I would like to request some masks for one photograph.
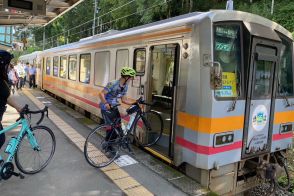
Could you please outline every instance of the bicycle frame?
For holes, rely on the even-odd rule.
[[[22,125],[21,129],[16,138],[15,137],[16,141],[15,142],[11,142],[11,139],[9,142],[7,146],[10,144],[11,144],[10,148],[8,148],[13,150],[8,150],[6,146],[5,153],[9,154],[8,158],[7,158],[6,162],[12,162],[12,161],[20,143],[22,138],[26,132],[30,143],[33,149],[38,149],[39,151],[39,146],[34,136],[27,119],[26,118],[22,118],[24,119],[21,119],[15,123],[7,127],[0,131],[0,134],[3,134],[12,130],[16,128],[20,125]]]

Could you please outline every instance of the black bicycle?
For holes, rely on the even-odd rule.
[[[162,134],[163,128],[163,121],[161,115],[157,112],[153,110],[143,111],[140,106],[141,105],[152,106],[146,103],[141,96],[132,106],[131,106],[126,110],[127,114],[121,118],[125,119],[129,117],[129,123],[125,128],[121,126],[120,118],[115,119],[111,124],[103,124],[94,129],[88,136],[85,142],[84,149],[84,154],[86,159],[88,163],[94,167],[100,168],[108,165],[114,161],[119,155],[120,149],[127,149],[131,151],[129,144],[131,143],[131,134],[137,143],[138,144],[143,147],[154,145],[160,138]],[[117,108],[120,105],[115,105],[117,106],[112,106],[112,110]]]

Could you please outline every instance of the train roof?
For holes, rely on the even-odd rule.
[[[275,22],[261,16],[245,12],[239,11],[217,10],[212,10],[208,12],[195,12],[171,18],[148,24],[124,30],[120,31],[112,30],[112,31],[96,35],[82,39],[80,41],[45,50],[45,52],[53,52],[70,48],[74,48],[93,43],[101,42],[123,37],[135,35],[148,33],[154,31],[162,30],[170,28],[183,26],[195,23],[208,18],[212,22],[235,21],[242,21],[248,24],[249,23],[261,25],[275,30],[285,35],[293,41],[292,34],[283,27]]]

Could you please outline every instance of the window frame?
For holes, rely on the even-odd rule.
[[[237,94],[238,92],[237,96],[238,100],[245,100],[246,96],[245,81],[245,62],[244,58],[245,58],[244,44],[244,40],[245,32],[244,34],[245,27],[244,27],[242,22],[235,21],[225,22],[221,21],[223,22],[214,22],[212,25],[212,35],[213,49],[212,47],[213,53],[213,62],[216,62],[215,57],[215,46],[216,42],[214,34],[215,34],[215,30],[216,26],[225,25],[235,25],[239,26],[240,30],[240,70],[240,80],[239,91],[237,86],[236,85]],[[234,100],[237,98],[235,97],[217,97],[215,91],[219,89],[213,89],[214,94],[214,98],[218,101],[223,101]],[[248,58],[250,58],[251,55],[250,54]],[[248,49],[251,51],[251,48]],[[239,93],[240,91],[240,95]]]
[[[68,56],[66,55],[62,55],[64,56],[60,56],[59,61],[60,62],[59,65],[59,78],[66,79],[67,79],[67,73],[64,74],[64,77],[61,77],[61,71],[60,73],[61,69],[61,61],[62,63],[61,58],[64,57],[65,57],[66,61],[65,65],[66,67],[66,73],[68,69],[67,70],[68,60]]]
[[[133,68],[136,72],[136,76],[144,76],[146,71],[147,57],[147,52],[146,48],[137,48],[134,50],[133,61]],[[138,72],[137,69],[137,51],[144,51],[145,53],[145,59],[144,72]]]
[[[103,51],[99,51],[95,52],[94,57],[94,86],[103,87],[105,86],[102,84],[96,84],[96,76],[97,78],[96,71],[96,54],[99,53],[109,53],[109,57],[108,62],[109,60],[108,69],[108,81],[106,82],[109,82],[110,76],[111,59],[111,52],[110,50],[107,50]]]
[[[291,95],[285,96],[288,98],[294,98],[294,42],[289,38],[283,34],[279,32],[277,32],[277,33],[283,43],[283,38],[286,41],[290,42],[290,44],[292,48],[291,55],[292,53],[291,59],[292,57],[292,82],[293,90],[293,94]],[[277,79],[276,86],[277,84],[276,89],[277,89],[275,94],[276,96],[276,98],[280,99],[284,99],[284,95],[280,94],[279,89],[279,74],[281,63],[279,60],[278,65],[276,69],[278,73],[277,74]]]
[[[84,54],[80,54],[79,57],[79,70],[78,68],[79,72],[79,77],[78,78],[80,83],[86,84],[90,84],[91,78],[91,53],[82,53]],[[82,58],[80,58],[84,55],[90,55],[90,75],[89,82],[82,82],[81,79],[81,62]]]
[[[68,55],[68,70],[67,77],[68,75],[68,80],[75,81],[77,81],[77,75],[78,69],[77,71],[78,65],[77,67],[78,62],[78,58],[77,54],[71,54],[73,55]],[[75,73],[76,71],[75,76],[75,80],[71,79],[70,76],[69,68],[70,66],[69,65],[70,61],[70,57],[71,57],[74,56],[76,60],[76,66]]]
[[[60,64],[59,58],[61,57],[57,56],[54,56],[53,58],[53,76],[55,77],[59,77],[59,62]],[[57,75],[54,74],[55,73],[54,70],[55,65],[54,64],[54,59],[57,59],[58,60],[57,65]]]
[[[129,57],[130,53],[128,48],[124,48],[120,49],[117,49],[116,51],[115,66],[115,79],[121,78],[120,77],[121,77],[119,73],[119,77],[117,76],[117,71],[118,65],[117,67],[118,62],[118,58],[117,58],[119,50],[120,51],[124,51],[125,49],[128,53],[127,58],[128,56],[128,66],[130,67],[129,63],[130,59]]]
[[[51,67],[52,63],[52,57],[46,57],[46,70],[45,71],[46,75],[51,76],[51,69],[52,65]],[[50,67],[49,71],[49,75],[47,72],[47,64],[49,58],[50,60],[49,69]]]

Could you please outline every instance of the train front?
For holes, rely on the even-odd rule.
[[[187,145],[183,145],[182,141],[178,143],[182,153],[181,159],[194,167],[187,166],[187,172],[199,180],[203,185],[220,194],[236,194],[255,186],[266,180],[269,184],[270,192],[276,187],[287,189],[288,179],[285,186],[279,186],[276,182],[281,174],[287,176],[285,155],[287,150],[292,148],[292,134],[294,123],[293,62],[293,44],[292,35],[278,24],[256,15],[240,12],[215,11],[209,14],[195,25],[195,42],[199,48],[199,80],[193,92],[187,92],[187,103],[199,102],[196,107],[190,106],[185,108],[185,112],[194,114],[198,124],[194,129],[194,137],[186,127],[182,137],[190,136],[186,140],[193,138],[195,147],[192,155],[188,156]],[[196,54],[194,60],[198,58]]]

